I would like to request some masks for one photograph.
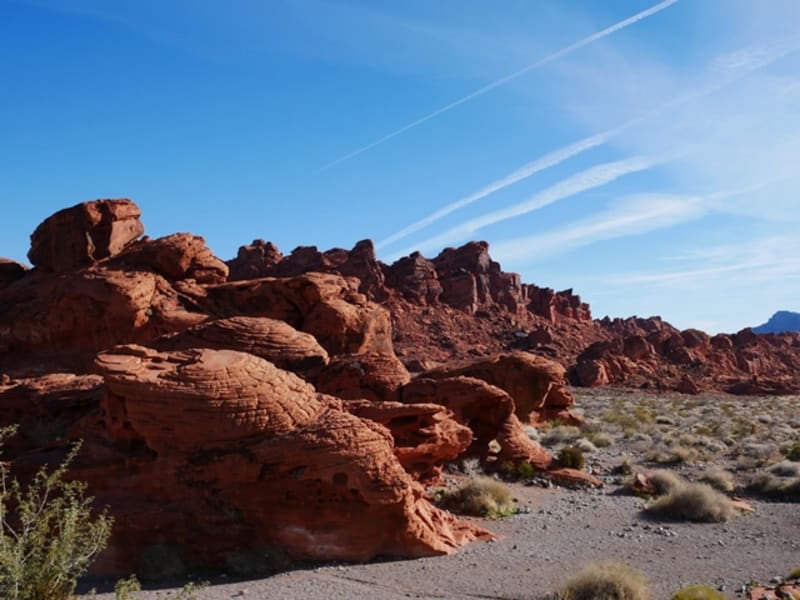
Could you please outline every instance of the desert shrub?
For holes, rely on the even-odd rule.
[[[592,563],[586,566],[578,573],[567,581],[561,591],[561,599],[570,600],[650,600],[650,594],[647,580],[643,574],[623,564],[614,562]]]
[[[773,465],[769,468],[769,472],[780,477],[800,477],[800,462],[793,462],[788,460],[784,460]]]
[[[787,578],[790,579],[800,579],[800,566],[798,566],[791,571]]]
[[[535,470],[533,466],[530,462],[523,461],[518,464],[516,469],[516,473],[519,478],[526,479],[533,477]]]
[[[583,453],[578,447],[568,446],[568,447],[562,448],[558,454],[557,461],[561,466],[566,468],[581,469],[585,466],[585,459]]]
[[[726,596],[722,594],[709,586],[700,584],[702,585],[695,585],[684,588],[675,593],[670,600],[726,600]]]
[[[79,451],[80,444],[76,444],[60,465],[50,472],[45,468],[40,469],[25,487],[9,474],[9,463],[0,463],[0,596],[5,600],[62,600],[70,597],[75,588],[78,578],[85,573],[96,555],[106,547],[111,531],[112,519],[105,511],[94,515],[91,506],[93,498],[87,496],[85,483],[65,480],[67,470]],[[0,430],[0,443],[13,433],[13,429]]]
[[[581,436],[581,432],[579,428],[574,426],[567,426],[561,425],[559,426],[553,427],[547,431],[541,439],[541,443],[546,446],[552,446],[560,444],[570,443],[577,439]]]
[[[752,491],[766,495],[789,500],[800,500],[800,477],[781,477],[769,472],[756,475],[751,481],[748,487]]]
[[[735,482],[731,473],[719,467],[711,467],[702,474],[700,480],[723,492],[732,492],[735,488]]]
[[[791,445],[787,446],[783,449],[783,453],[786,459],[790,461],[800,461],[800,442],[796,442]]]
[[[587,435],[587,439],[593,443],[596,447],[601,448],[611,446],[614,440],[614,438],[610,435],[603,432],[592,432]]]
[[[655,501],[645,509],[650,513],[676,519],[707,522],[719,522],[728,520],[736,515],[736,510],[730,499],[708,485],[701,483],[693,483],[680,486]]]
[[[653,462],[660,464],[679,464],[694,461],[699,455],[696,449],[682,446],[676,446],[668,449],[654,449],[647,454],[647,458]]]
[[[677,474],[672,471],[664,469],[660,469],[648,473],[649,480],[655,491],[656,495],[663,495],[668,494],[687,484],[687,482]]]
[[[133,600],[136,596],[137,592],[141,591],[141,585],[135,575],[132,575],[128,577],[117,581],[114,588],[115,596],[116,600]]]
[[[586,438],[580,438],[575,442],[574,446],[582,452],[586,454],[597,452],[598,448],[593,442]]]
[[[517,509],[511,489],[503,482],[487,477],[475,477],[458,488],[451,490],[445,490],[439,493],[438,500],[443,506],[457,513],[492,518],[498,518],[516,513]]]

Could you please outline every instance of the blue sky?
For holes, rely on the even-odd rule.
[[[487,239],[495,258],[530,282],[559,289],[572,287],[591,303],[595,316],[661,315],[677,326],[726,332],[761,323],[777,309],[800,310],[800,168],[800,0],[678,0],[656,1],[452,0],[391,2],[375,0],[181,0],[0,0],[0,255],[24,261],[33,228],[50,213],[81,201],[103,197],[131,197],[141,206],[148,235],[155,237],[183,230],[202,235],[223,260],[254,238],[273,240],[285,253],[299,245],[350,247],[363,237],[375,240],[380,258],[388,262],[417,248],[429,256],[472,239]]]

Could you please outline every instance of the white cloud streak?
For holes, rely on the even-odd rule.
[[[432,237],[399,254],[399,256],[418,250],[423,252],[467,239],[484,227],[538,210],[559,201],[575,195],[607,184],[623,176],[648,169],[666,162],[667,159],[641,156],[623,160],[600,164],[569,177],[535,194],[524,201],[480,216],[466,221],[438,235]]]
[[[679,0],[665,0],[653,6],[600,31],[588,36],[525,67],[490,83],[457,100],[446,105],[360,148],[336,159],[321,167],[321,172],[357,156],[383,143],[444,113],[509,82],[531,71],[546,65],[579,49],[662,11],[677,3]]]
[[[609,209],[594,216],[564,228],[538,235],[506,240],[493,244],[492,255],[504,265],[517,263],[525,259],[537,260],[600,241],[631,235],[638,235],[678,224],[702,216],[706,211],[701,197],[648,194],[638,194],[619,201]]]
[[[520,181],[561,163],[586,151],[606,143],[615,137],[641,123],[658,116],[671,109],[717,92],[734,83],[750,73],[762,68],[791,53],[798,50],[797,40],[785,40],[766,46],[760,46],[753,48],[744,48],[717,58],[714,62],[714,70],[723,70],[727,76],[723,80],[702,88],[685,93],[615,128],[590,136],[546,154],[524,165],[506,176],[494,181],[475,192],[437,210],[376,243],[376,248],[381,249],[430,225],[450,214]]]

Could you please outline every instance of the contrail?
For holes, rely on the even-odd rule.
[[[714,93],[739,80],[750,73],[764,67],[781,58],[798,50],[798,39],[793,38],[768,48],[759,48],[750,52],[752,59],[745,62],[746,66],[724,80],[700,89],[685,93],[615,128],[585,138],[546,154],[526,164],[509,174],[492,182],[475,192],[441,208],[378,242],[376,248],[381,249],[422,229],[455,211],[471,204],[493,193],[549,168],[555,166],[568,159],[605,143],[623,132],[672,108]],[[737,54],[744,54],[745,50],[740,50]]]
[[[524,201],[469,220],[422,242],[413,248],[397,255],[403,256],[416,249],[422,252],[463,239],[468,238],[484,227],[538,210],[554,203],[594,188],[600,187],[626,175],[646,170],[673,159],[675,157],[653,157],[640,156],[597,165],[569,177],[535,194]]]
[[[675,4],[679,0],[665,0],[650,8],[636,14],[607,28],[582,39],[517,71],[488,84],[465,96],[418,119],[386,135],[367,145],[334,160],[321,167],[320,171],[326,170],[365,152],[460,105],[486,93],[519,77],[530,71],[543,66],[626,27],[655,14]]]

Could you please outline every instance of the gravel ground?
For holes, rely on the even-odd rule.
[[[800,566],[800,511],[797,504],[748,497],[756,511],[724,523],[662,522],[642,514],[644,500],[622,492],[623,477],[610,474],[624,457],[633,458],[635,468],[646,469],[659,466],[645,459],[644,447],[652,448],[661,441],[643,442],[640,430],[623,432],[615,422],[608,429],[612,443],[588,454],[588,468],[603,478],[605,486],[598,490],[579,490],[512,483],[521,514],[485,524],[500,537],[496,541],[470,544],[453,556],[363,564],[329,565],[285,572],[264,579],[232,582],[224,577],[213,578],[209,587],[195,593],[197,600],[219,600],[233,598],[272,598],[306,600],[430,598],[483,598],[538,599],[558,589],[562,582],[590,561],[619,560],[646,573],[655,599],[668,599],[681,587],[697,583],[712,585],[730,598],[738,598],[743,585],[753,580],[765,583]],[[600,392],[581,395],[578,400],[586,415],[626,412],[634,406],[656,407],[658,415],[667,412],[674,423],[668,424],[676,435],[689,433],[694,424],[713,420],[707,409],[716,399],[648,397],[643,401],[627,393],[622,397]],[[744,414],[761,415],[749,437],[777,429],[768,416],[794,426],[800,419],[800,399],[726,399],[734,419]],[[740,463],[741,435],[734,445],[709,453],[705,441],[702,455],[669,467],[691,478],[711,464],[731,468]],[[143,591],[134,597],[138,600],[176,598],[180,587]],[[770,463],[767,457],[734,472],[739,481],[753,470]],[[776,447],[799,432],[792,426],[780,440],[763,438]],[[603,419],[592,419],[591,431],[603,430]],[[657,438],[655,419],[646,434]],[[101,600],[113,599],[112,592],[96,595]],[[555,451],[564,440],[549,444]]]

